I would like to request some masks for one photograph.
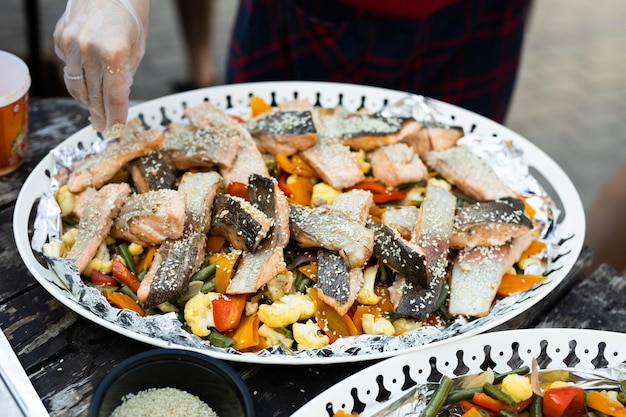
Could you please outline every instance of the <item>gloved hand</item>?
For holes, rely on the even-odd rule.
[[[149,19],[150,0],[68,0],[65,12],[56,24],[54,36],[56,54],[65,62],[64,75],[65,83],[70,94],[89,108],[92,126],[108,137],[116,137],[125,124],[128,114],[129,96],[134,74],[144,54]]]

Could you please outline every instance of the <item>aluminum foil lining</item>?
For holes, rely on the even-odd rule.
[[[500,320],[514,306],[532,297],[532,290],[514,294],[496,302],[487,316],[471,320],[461,317],[457,318],[443,328],[427,325],[410,331],[398,336],[384,336],[364,335],[341,338],[326,347],[286,353],[279,345],[254,353],[243,353],[231,348],[218,348],[184,330],[174,313],[142,317],[133,311],[119,309],[110,305],[97,289],[88,286],[83,283],[72,260],[44,256],[54,274],[44,276],[61,289],[67,297],[84,307],[100,318],[134,333],[189,348],[239,355],[272,356],[289,356],[289,359],[306,358],[343,357],[400,351],[442,340],[477,329],[488,323]],[[541,274],[550,269],[550,260],[558,247],[555,223],[558,216],[558,210],[551,199],[530,173],[522,151],[508,139],[467,132],[457,143],[465,146],[486,160],[501,178],[518,193],[524,196],[536,211],[536,219],[540,225],[541,237],[547,244],[547,263],[533,265],[526,273]],[[43,247],[46,242],[58,241],[62,235],[60,209],[54,198],[54,192],[60,187],[57,178],[65,175],[72,166],[89,154],[104,149],[109,142],[102,138],[89,149],[83,146],[67,146],[55,148],[52,153],[56,161],[50,185],[50,191],[41,196],[34,224],[34,233],[31,243],[32,249],[43,254]],[[433,101],[421,96],[412,95],[388,106],[380,112],[386,116],[413,117],[419,121],[438,122],[454,126],[455,122],[445,113],[438,111]],[[246,114],[242,109],[233,109],[234,113]]]

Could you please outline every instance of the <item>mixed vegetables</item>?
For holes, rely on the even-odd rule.
[[[525,366],[507,373],[496,374],[490,369],[472,378],[462,378],[462,385],[445,375],[421,412],[421,417],[450,416],[475,417],[510,417],[517,416],[540,417],[603,417],[607,416],[622,417],[626,416],[626,381],[621,381],[617,390],[586,390],[569,382],[568,371],[560,372],[561,376],[539,383],[538,377],[529,373],[529,367]],[[339,415],[348,415],[341,411]]]
[[[315,286],[318,268],[315,248],[303,248],[292,240],[284,251],[284,258],[292,278],[292,283],[286,274],[279,274],[255,294],[226,294],[226,289],[241,257],[241,251],[234,249],[224,237],[209,232],[206,239],[207,255],[202,264],[192,277],[185,293],[154,308],[145,308],[137,298],[137,290],[152,262],[157,249],[107,237],[94,258],[82,274],[85,283],[99,289],[104,297],[115,307],[132,310],[141,315],[175,313],[188,331],[219,347],[233,347],[240,351],[255,351],[278,345],[286,352],[323,347],[341,337],[365,334],[398,335],[424,325],[444,326],[451,318],[447,312],[447,287],[445,283],[432,315],[424,319],[396,316],[390,298],[389,288],[394,272],[384,263],[373,259],[364,269],[364,283],[357,296],[357,300],[347,313],[342,315],[324,302]],[[348,190],[337,190],[317,177],[315,171],[298,155],[278,154],[267,160],[268,170],[290,202],[310,207],[331,204],[339,194]],[[535,416],[538,408],[526,384],[519,382],[520,375],[512,375],[503,380],[501,385],[484,385],[474,391],[470,399],[464,398],[457,403],[468,417],[478,417],[499,412],[502,417],[531,410]],[[364,151],[353,152],[366,179],[350,188],[372,191],[374,203],[369,213],[371,218],[379,220],[386,209],[396,206],[419,206],[423,200],[427,182],[422,181],[389,187],[374,178]],[[568,417],[579,417],[588,407],[605,413],[620,402],[611,393],[589,393],[584,395],[573,387],[555,387],[547,390],[543,398],[543,414],[547,417],[560,417],[566,408]],[[499,298],[525,290],[544,280],[545,276],[524,273],[529,263],[544,262],[545,243],[537,238],[525,251],[513,269],[504,275],[498,291]],[[75,197],[64,185],[57,192],[55,197],[62,211],[65,228],[59,253],[70,249],[76,236],[76,219],[71,216]],[[429,178],[438,181],[456,195],[460,204],[476,202],[431,169]],[[221,192],[248,200],[246,184],[231,181]],[[250,105],[254,116],[270,109],[259,97],[252,97]],[[128,173],[121,170],[114,181],[130,182]],[[527,205],[526,214],[532,221],[533,209]],[[447,393],[436,393],[434,398],[448,397]],[[444,379],[440,390],[450,384]]]

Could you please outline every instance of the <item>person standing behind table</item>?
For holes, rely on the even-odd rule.
[[[524,31],[531,0],[296,0],[241,0],[236,18],[227,67],[226,83],[281,80],[298,80],[343,82],[370,85],[421,94],[460,106],[500,122],[504,121],[511,97],[520,59]]]

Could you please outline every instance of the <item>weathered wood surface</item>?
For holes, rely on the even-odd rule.
[[[91,396],[95,387],[111,368],[126,358],[153,347],[128,339],[94,324],[74,313],[52,297],[40,286],[21,261],[14,242],[12,228],[13,205],[22,183],[37,163],[52,147],[87,123],[86,111],[70,99],[34,101],[28,161],[19,171],[0,180],[0,191],[3,198],[0,211],[0,325],[30,377],[35,388],[52,416],[86,416]],[[498,329],[528,327],[561,327],[592,328],[626,332],[626,279],[606,264],[589,274],[585,273],[591,259],[591,251],[586,247],[572,272],[554,293],[526,313]],[[318,394],[344,378],[375,362],[369,362],[319,366],[264,366],[235,363],[229,363],[244,378],[253,394],[258,416],[287,416]]]

